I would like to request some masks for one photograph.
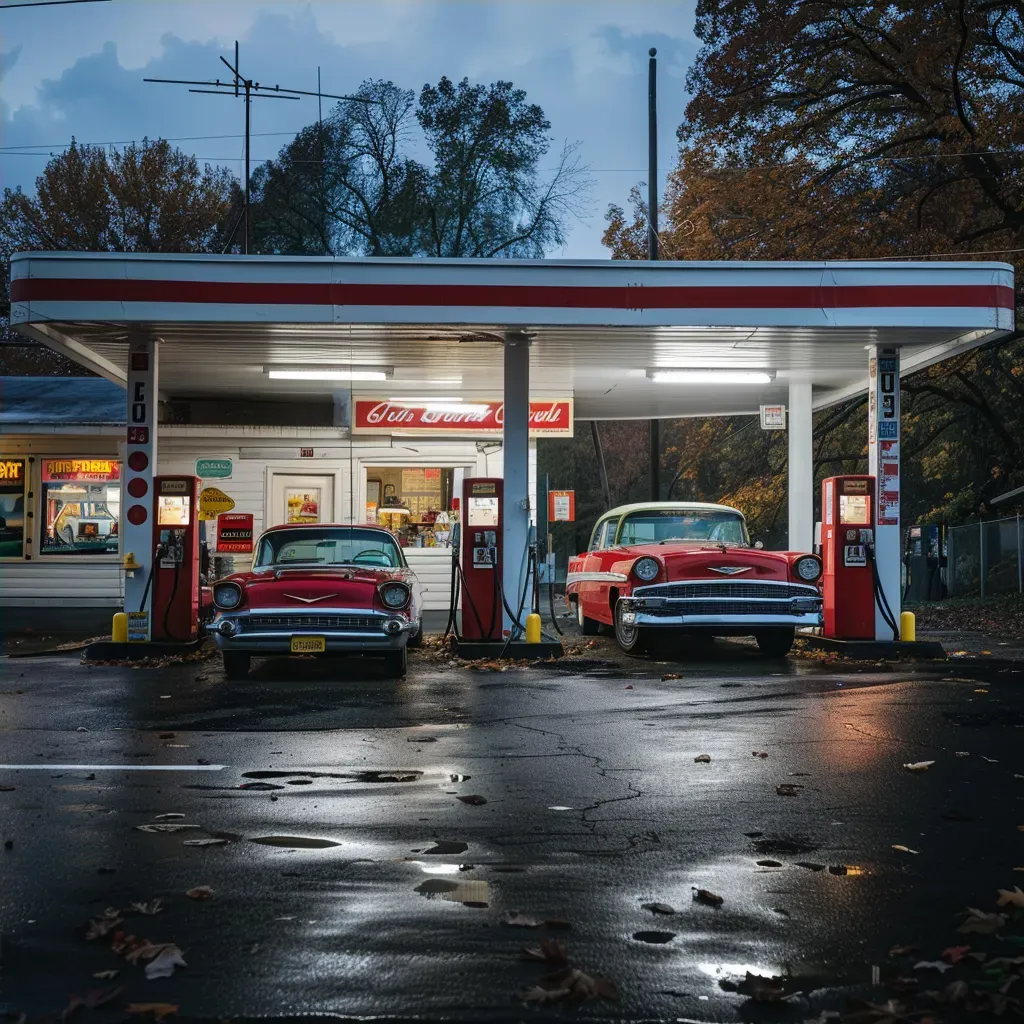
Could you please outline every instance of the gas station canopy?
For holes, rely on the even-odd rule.
[[[867,389],[865,346],[899,347],[903,375],[1002,335],[1014,326],[1013,270],[1002,263],[818,262],[812,263],[451,260],[100,253],[17,253],[12,260],[12,324],[111,380],[126,383],[129,337],[160,340],[160,392],[166,397],[268,397],[331,392],[340,386],[325,380],[271,378],[268,367],[378,372],[375,380],[344,381],[353,394],[456,394],[465,400],[500,397],[501,347],[506,331],[522,330],[530,336],[530,395],[535,399],[573,397],[578,419],[617,419],[751,413],[763,404],[786,404],[791,384],[810,385],[814,409],[835,403]]]

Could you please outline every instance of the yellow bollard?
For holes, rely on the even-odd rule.
[[[111,637],[113,642],[118,643],[126,643],[128,638],[127,615],[123,612],[119,612],[114,614],[112,622],[112,630]]]
[[[531,613],[526,617],[525,632],[526,644],[541,643],[541,618],[539,614],[535,613]]]
[[[901,640],[907,642],[916,642],[916,619],[914,613],[907,611],[903,611],[900,616],[900,632]]]

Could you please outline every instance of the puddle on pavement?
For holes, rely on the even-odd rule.
[[[292,849],[323,849],[341,846],[339,842],[318,838],[290,836],[275,836],[255,837],[251,841],[259,844]]]
[[[676,933],[662,931],[644,930],[633,934],[633,939],[639,941],[651,944],[664,944],[669,942],[676,937]]]
[[[763,837],[754,839],[751,845],[757,853],[767,855],[789,855],[810,853],[818,848],[817,844],[811,842],[808,837],[800,835],[776,834],[764,834]]]
[[[451,881],[440,879],[428,879],[415,887],[414,891],[429,898],[438,898],[450,902],[461,903],[476,908],[486,908],[489,904],[488,882],[475,880]]]
[[[264,770],[244,772],[242,777],[261,780],[272,779],[283,779],[294,785],[309,784],[313,779],[322,778],[338,779],[351,782],[380,783],[413,782],[422,777],[423,772],[418,770],[391,769],[389,770],[365,771],[346,773],[340,773],[309,771],[282,771]],[[250,784],[246,788],[257,788]],[[469,775],[460,778],[468,779]]]
[[[455,855],[463,853],[468,849],[468,844],[463,842],[453,841],[436,841],[434,846],[423,850],[415,849],[410,852],[418,853],[425,855]]]
[[[252,782],[239,785],[239,790],[256,791],[266,791],[281,790],[285,788],[279,785],[263,782]]]

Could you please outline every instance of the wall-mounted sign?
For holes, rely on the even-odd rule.
[[[120,463],[115,460],[97,459],[43,459],[42,464],[42,482],[100,482],[115,481],[120,478]]]
[[[786,405],[763,405],[759,407],[760,409],[760,421],[761,429],[766,430],[781,430],[786,428]]]
[[[197,458],[195,464],[195,475],[201,479],[230,479],[232,475],[233,465],[231,458]]]
[[[502,401],[472,399],[470,411],[462,411],[449,403],[434,409],[428,404],[421,405],[390,401],[381,398],[369,399],[355,399],[353,433],[370,434],[431,434],[437,436],[458,436],[473,437],[501,435],[504,423],[504,405]],[[571,437],[573,433],[573,399],[561,399],[550,401],[530,401],[529,432],[531,438],[547,436]]]
[[[217,518],[219,514],[231,511],[235,506],[235,501],[218,488],[214,487],[206,487],[199,493],[199,521],[211,521]]]
[[[25,460],[0,460],[0,558],[22,558],[24,553],[25,489]]]
[[[549,522],[563,521],[568,522],[575,522],[575,490],[550,490],[548,494],[548,516]]]
[[[217,524],[216,548],[219,552],[248,554],[253,552],[254,517],[252,513],[237,513],[229,512],[218,515]]]

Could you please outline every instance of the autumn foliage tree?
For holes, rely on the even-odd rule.
[[[1024,2],[1006,0],[698,0],[695,31],[704,44],[690,72],[687,118],[679,130],[680,153],[664,199],[662,256],[671,259],[851,259],[957,257],[1014,261],[1020,297],[1024,276]],[[902,383],[905,520],[941,517],[952,521],[990,511],[989,498],[1024,481],[1024,343],[1016,335],[916,374]],[[754,528],[784,538],[786,445],[770,435],[758,437],[746,420],[714,421],[680,421],[668,428],[667,471],[681,471],[676,493],[731,499],[753,511]],[[865,470],[864,404],[857,400],[815,416],[815,459],[818,475]],[[618,259],[646,257],[646,212],[640,190],[634,188],[629,208],[611,207],[604,241]]]

